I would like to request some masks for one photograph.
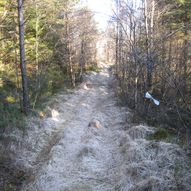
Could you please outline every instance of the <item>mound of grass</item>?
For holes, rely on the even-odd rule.
[[[25,117],[23,113],[20,110],[19,106],[16,104],[11,104],[6,108],[2,108],[0,105],[0,114],[1,118],[0,123],[0,128],[13,127],[17,127],[23,129],[26,127]]]

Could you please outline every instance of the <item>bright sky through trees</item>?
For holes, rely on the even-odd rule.
[[[115,10],[115,1],[113,0],[82,0],[82,5],[87,4],[87,5],[91,10],[95,12],[95,18],[99,25],[99,28],[103,29],[106,28],[108,20],[110,20],[110,19],[113,14],[113,10]],[[129,1],[132,6],[135,10],[141,6],[141,0],[133,0]]]
[[[112,13],[112,5],[113,1],[111,0],[85,0],[84,3],[87,3],[88,7],[94,11],[95,13],[95,18],[98,23],[100,28],[102,28],[102,29],[106,27],[107,23],[108,19],[109,20]]]

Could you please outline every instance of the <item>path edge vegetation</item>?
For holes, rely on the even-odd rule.
[[[113,51],[107,50],[107,60],[115,62],[114,70],[114,74],[118,80],[117,94],[120,98],[122,103],[132,109],[134,115],[132,120],[136,123],[145,122],[149,125],[162,128],[170,134],[174,135],[178,143],[182,144],[186,147],[190,145],[191,135],[191,75],[190,71],[191,65],[190,39],[191,11],[191,2],[188,0],[165,0],[161,1],[155,0],[144,0],[138,5],[122,0],[116,0],[113,18],[108,28],[108,36],[107,47]],[[149,92],[152,96],[160,101],[160,106],[156,106],[152,101],[145,98],[146,92]]]
[[[42,0],[31,0],[29,1],[17,0],[17,3],[10,0],[0,0],[0,19],[2,23],[0,34],[1,53],[0,68],[0,128],[13,127],[26,128],[25,116],[38,113],[38,111],[51,96],[63,89],[72,88],[82,81],[83,75],[89,70],[97,70],[96,44],[99,38],[99,32],[97,28],[97,24],[94,19],[94,13],[86,7],[75,7],[79,2],[78,0],[56,1]]]

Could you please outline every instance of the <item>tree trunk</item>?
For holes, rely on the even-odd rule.
[[[28,87],[28,83],[26,67],[25,56],[24,38],[24,25],[23,8],[23,0],[18,0],[18,14],[19,28],[19,32],[20,50],[20,64],[21,72],[22,82],[23,96],[23,100],[22,109],[25,114],[28,114],[29,110],[29,100]]]
[[[35,7],[36,20],[35,27],[35,34],[36,32],[35,39],[36,39],[35,44],[35,55],[36,71],[36,79],[35,92],[35,96],[34,101],[32,105],[33,110],[34,109],[39,96],[40,96],[41,88],[41,79],[42,67],[39,61],[39,42],[40,38],[39,33],[40,17],[38,9],[38,1],[36,0],[34,1]]]
[[[188,62],[188,50],[189,44],[188,39],[189,31],[188,33],[189,29],[189,22],[187,21],[189,21],[187,9],[185,6],[184,27],[184,36],[185,36],[183,44],[183,56],[182,61],[183,67],[182,65],[183,69],[183,94],[186,95],[187,93],[187,78]]]
[[[66,42],[67,50],[67,58],[69,69],[71,84],[74,88],[75,86],[75,75],[74,70],[72,65],[71,50],[70,36],[69,23],[68,14],[66,11],[65,15],[66,23],[66,36],[67,44]]]
[[[153,49],[153,40],[154,22],[154,18],[155,6],[155,2],[156,1],[152,0],[151,8],[151,12],[149,12],[148,4],[148,0],[144,0],[144,14],[145,24],[146,42],[146,52],[147,56],[146,60],[147,70],[147,89],[150,90],[152,86],[152,79],[153,65],[153,61],[151,53]]]
[[[80,61],[80,77],[81,79],[85,70],[85,64],[86,66],[85,59],[84,44],[84,40],[82,36],[81,44],[81,48]]]
[[[119,0],[117,0],[116,4],[117,3],[116,7],[117,5],[117,18],[116,33],[116,46],[115,50],[116,48],[116,53],[115,58],[116,56],[115,60],[116,64],[115,62],[115,72],[117,78],[118,76],[118,74],[119,70],[118,72],[119,68]]]

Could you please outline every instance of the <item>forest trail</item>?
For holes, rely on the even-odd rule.
[[[23,161],[34,170],[34,177],[23,186],[22,191],[113,191],[117,190],[122,191],[160,191],[171,190],[176,191],[191,190],[191,185],[189,184],[191,177],[187,170],[188,165],[185,154],[178,146],[173,144],[146,140],[145,136],[154,132],[154,128],[141,125],[135,126],[131,125],[128,121],[129,113],[126,109],[118,106],[113,89],[110,87],[114,80],[109,73],[109,66],[103,65],[103,70],[99,73],[92,72],[86,76],[85,82],[71,95],[66,98],[60,94],[57,108],[52,110],[52,117],[43,121],[43,127],[39,130],[29,132],[27,141],[28,150],[22,151],[22,156],[19,161]],[[61,102],[59,100],[67,99]]]

